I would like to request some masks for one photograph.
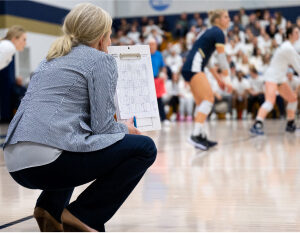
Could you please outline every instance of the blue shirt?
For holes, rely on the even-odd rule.
[[[188,55],[186,61],[183,66],[182,70],[185,71],[192,71],[192,66],[195,61],[199,61],[199,70],[204,71],[204,69],[208,62],[212,54],[215,50],[216,49],[216,45],[219,44],[224,45],[225,43],[225,37],[223,32],[219,27],[215,26],[211,27],[213,28],[208,29],[200,35],[201,36],[197,39]],[[200,56],[203,58],[199,60],[200,59],[196,56]]]
[[[154,78],[157,78],[159,74],[160,69],[164,67],[165,67],[165,66],[162,55],[159,51],[157,51],[153,54],[151,54],[152,65]]]

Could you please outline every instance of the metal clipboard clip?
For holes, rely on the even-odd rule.
[[[139,53],[121,53],[120,55],[120,59],[123,60],[132,60],[141,59],[141,54]]]

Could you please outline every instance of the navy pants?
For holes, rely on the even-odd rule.
[[[24,169],[10,174],[18,183],[27,188],[43,190],[35,205],[45,209],[61,223],[61,213],[65,207],[76,217],[89,226],[99,231],[105,231],[104,225],[116,212],[138,183],[148,168],[152,165],[156,158],[157,150],[155,145],[151,138],[139,135],[126,135],[123,139],[104,149],[97,151],[85,153],[73,152],[64,151],[58,159],[51,163],[43,166]],[[69,203],[74,187],[87,183],[93,181],[78,197],[73,203]]]
[[[160,117],[161,122],[162,121],[166,120],[166,114],[164,108],[164,104],[162,98],[157,98],[158,106],[159,113]]]

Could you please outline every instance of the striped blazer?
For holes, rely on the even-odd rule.
[[[114,120],[115,107],[114,102],[114,98],[118,76],[116,62],[112,56],[85,45],[80,45],[73,48],[70,53],[62,57],[56,58],[50,61],[43,60],[33,74],[26,94],[21,103],[17,112],[9,126],[7,136],[4,145],[13,144],[26,141],[38,143],[51,146],[59,149],[76,152],[88,152],[102,149],[109,146],[122,139],[128,131],[127,126]]]

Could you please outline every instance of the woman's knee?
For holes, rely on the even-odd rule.
[[[147,136],[141,135],[139,136],[141,141],[140,140],[139,152],[144,158],[152,164],[155,161],[157,153],[157,149],[155,144],[153,140],[149,137]]]

